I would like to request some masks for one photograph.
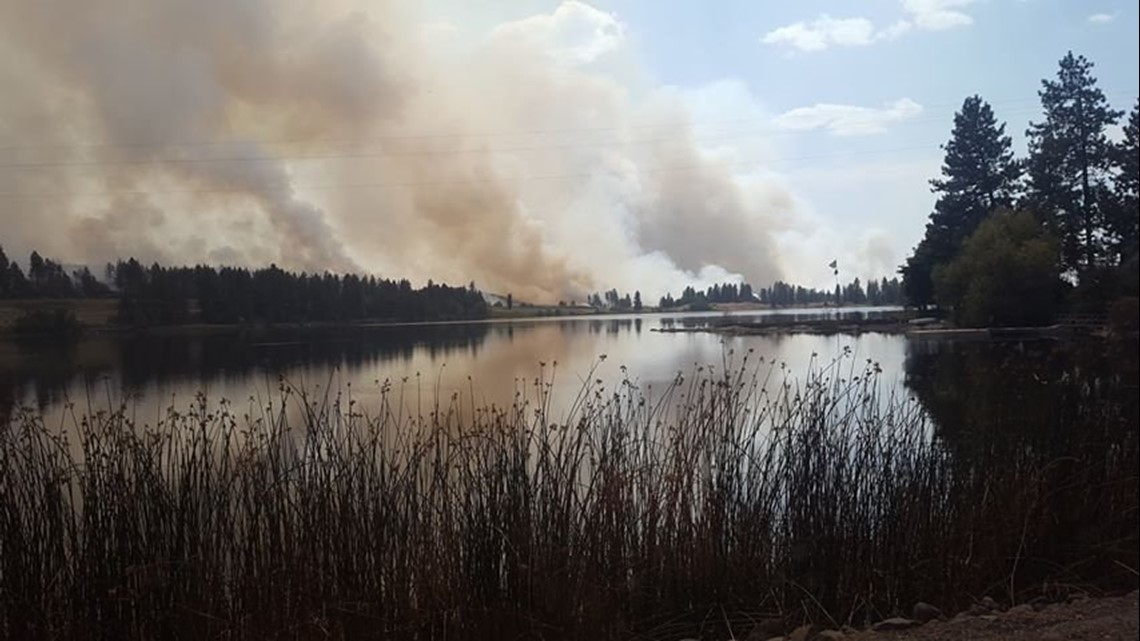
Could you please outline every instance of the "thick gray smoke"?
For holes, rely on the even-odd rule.
[[[11,255],[34,247],[65,260],[95,263],[129,254],[144,260],[278,265],[305,270],[368,270],[381,275],[466,283],[539,301],[575,298],[599,288],[641,289],[650,296],[694,282],[739,276],[761,284],[780,276],[780,261],[770,234],[795,213],[792,197],[777,185],[741,182],[731,168],[698,148],[681,101],[665,99],[636,71],[620,21],[581,2],[565,2],[553,11],[472,33],[420,13],[415,2],[314,3],[297,0],[107,0],[91,3],[0,0],[0,228]]]

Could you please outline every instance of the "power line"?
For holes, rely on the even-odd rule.
[[[601,176],[624,178],[627,174],[614,171],[592,171],[528,176],[513,178],[438,180],[330,184],[320,185],[290,185],[295,189],[318,191],[384,190],[406,187],[441,186],[460,184],[497,184],[545,181],[576,180]],[[757,159],[722,162],[714,161],[636,170],[637,175],[704,171],[711,168],[735,168],[753,166],[766,166],[784,163],[886,154],[932,148],[931,143],[873,150],[864,150],[840,153],[807,155],[770,159]],[[247,189],[220,188],[216,189],[154,190],[111,190],[84,192],[63,192],[37,193],[0,192],[0,198],[24,199],[49,198],[99,198],[119,195],[130,196],[176,195],[244,194],[252,191]]]
[[[590,133],[654,129],[680,129],[693,130],[711,126],[770,123],[774,116],[765,116],[715,121],[648,124],[636,124],[599,127],[582,127],[482,132],[409,134],[395,134],[329,142],[333,144],[352,145],[367,143],[449,139],[504,138],[519,136],[558,135],[578,135]],[[159,143],[101,143],[82,145],[16,145],[0,146],[0,150],[7,151],[59,149],[66,150],[129,149],[162,149],[184,147],[234,146],[255,143],[270,146],[285,146],[309,142],[301,139],[285,139],[264,141],[246,140],[202,141],[175,141]],[[989,101],[990,105],[1010,105],[1023,104],[1039,107],[1037,99],[1018,98],[999,101]],[[892,122],[897,125],[913,122],[927,122],[943,119],[940,115]],[[958,108],[958,104],[924,105],[923,110]],[[851,124],[871,124],[879,121],[875,117],[862,120],[852,120]],[[1132,95],[1131,91],[1105,92],[1105,96]],[[767,134],[789,135],[802,132],[775,131]]]
[[[557,145],[539,145],[441,150],[383,150],[294,155],[272,155],[151,158],[0,162],[0,168],[47,168],[203,164],[237,162],[246,163],[290,163],[319,160],[348,160],[355,159],[456,156],[474,154],[498,154],[528,152],[546,152],[587,149],[622,148],[641,145],[706,143],[729,140],[739,140],[743,137],[756,136],[770,137],[803,133],[798,131],[751,130],[740,132],[719,132],[715,135],[688,137],[668,137]],[[943,118],[927,117],[889,123],[895,126],[932,122]],[[879,124],[878,119],[868,118],[863,120],[849,120],[842,123],[847,126],[854,126]],[[817,129],[827,129],[826,125]]]

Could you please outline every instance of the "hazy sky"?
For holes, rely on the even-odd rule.
[[[17,257],[34,247],[70,262],[98,262],[131,253],[145,260],[280,265],[300,269],[368,270],[387,276],[467,282],[536,299],[571,298],[600,288],[641,289],[649,298],[688,284],[742,277],[762,285],[777,277],[820,287],[832,282],[827,263],[837,257],[844,278],[890,276],[918,239],[933,201],[926,181],[936,175],[955,109],[974,92],[990,102],[1023,154],[1025,127],[1040,114],[1036,91],[1068,49],[1092,59],[1101,87],[1116,107],[1130,110],[1138,94],[1138,22],[1135,2],[1042,0],[693,1],[353,0],[313,3],[294,0],[117,0],[73,6],[29,0],[0,2],[0,244]]]
[[[805,272],[831,253],[842,257],[872,246],[890,260],[867,262],[865,269],[898,264],[920,238],[933,200],[925,181],[937,174],[954,113],[966,96],[977,93],[991,103],[1013,138],[1018,155],[1025,153],[1024,132],[1030,119],[1039,119],[1038,89],[1042,78],[1055,76],[1058,61],[1069,49],[1092,60],[1102,89],[1117,108],[1129,110],[1137,99],[1140,52],[1137,4],[1114,0],[806,0],[794,2],[734,0],[712,3],[664,0],[615,0],[594,5],[615,13],[630,44],[655,80],[688,93],[699,123],[738,118],[770,123],[775,131],[757,134],[760,127],[733,124],[725,128],[765,139],[772,148],[770,168],[783,174],[819,226],[805,235],[793,234],[784,251],[794,250]]]

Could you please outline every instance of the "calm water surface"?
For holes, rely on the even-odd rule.
[[[37,407],[49,416],[58,416],[69,400],[79,408],[108,408],[127,400],[142,421],[159,416],[167,407],[186,408],[198,392],[240,403],[272,397],[282,383],[310,390],[350,391],[362,403],[377,400],[384,384],[432,399],[437,392],[444,401],[458,395],[466,405],[510,404],[519,393],[533,397],[535,379],[553,380],[556,406],[570,402],[588,379],[613,387],[627,375],[646,393],[665,388],[680,373],[691,373],[698,367],[739,367],[751,349],[750,365],[785,364],[793,376],[802,375],[812,363],[825,364],[845,353],[844,367],[861,369],[868,359],[880,364],[886,386],[902,384],[908,344],[904,336],[868,333],[859,336],[795,334],[760,336],[722,336],[712,333],[661,333],[653,329],[744,321],[759,322],[795,315],[802,319],[835,316],[836,310],[781,310],[777,312],[657,314],[571,317],[477,323],[367,327],[331,330],[286,329],[254,332],[184,333],[137,336],[116,335],[94,336],[70,345],[0,342],[0,409],[7,411],[18,405]],[[844,309],[843,314],[876,314],[884,310]]]
[[[1136,426],[1138,365],[1136,341],[1047,341],[964,343],[916,340],[900,334],[721,336],[714,333],[652,331],[659,328],[773,320],[777,314],[800,314],[803,320],[836,310],[792,310],[773,313],[597,316],[472,323],[326,329],[93,336],[71,344],[0,341],[0,425],[20,406],[38,410],[49,425],[68,426],[75,414],[127,405],[138,423],[155,424],[170,407],[184,412],[203,391],[213,407],[225,397],[236,413],[257,416],[269,401],[279,399],[281,385],[304,389],[314,396],[349,392],[366,412],[378,408],[384,387],[403,394],[404,406],[429,411],[436,397],[467,414],[472,407],[507,406],[520,397],[536,399],[536,380],[552,381],[551,419],[562,418],[587,380],[614,391],[627,376],[644,396],[656,401],[679,373],[688,376],[698,367],[740,367],[745,354],[762,377],[772,368],[775,383],[786,375],[801,381],[812,367],[825,367],[838,359],[840,377],[858,374],[871,362],[879,366],[883,395],[919,402],[940,435],[959,448],[992,447],[995,437],[1019,448],[1032,443],[1064,453],[1073,417],[1081,408],[1096,407],[1109,423]],[[882,313],[875,310],[844,309],[842,313]]]

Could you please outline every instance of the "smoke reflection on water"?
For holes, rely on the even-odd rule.
[[[138,421],[153,424],[171,407],[182,412],[195,403],[195,394],[204,393],[212,405],[227,398],[240,413],[258,414],[285,387],[305,391],[311,399],[351,397],[362,411],[378,411],[383,390],[420,410],[452,406],[466,418],[475,407],[507,406],[518,400],[537,401],[540,388],[551,391],[550,417],[562,417],[587,383],[610,394],[627,378],[652,403],[680,374],[689,375],[702,365],[720,371],[742,366],[744,355],[752,349],[748,367],[783,367],[793,380],[845,353],[842,375],[858,374],[870,359],[881,367],[881,387],[886,391],[901,389],[907,339],[887,334],[833,335],[790,334],[730,336],[701,332],[672,333],[653,331],[682,324],[718,322],[724,314],[688,314],[535,319],[526,321],[317,330],[285,329],[264,332],[135,336],[96,336],[68,346],[0,343],[0,409],[9,412],[14,404],[38,407],[50,424],[64,420],[69,401],[77,413],[128,405]],[[774,373],[782,381],[784,370]]]

